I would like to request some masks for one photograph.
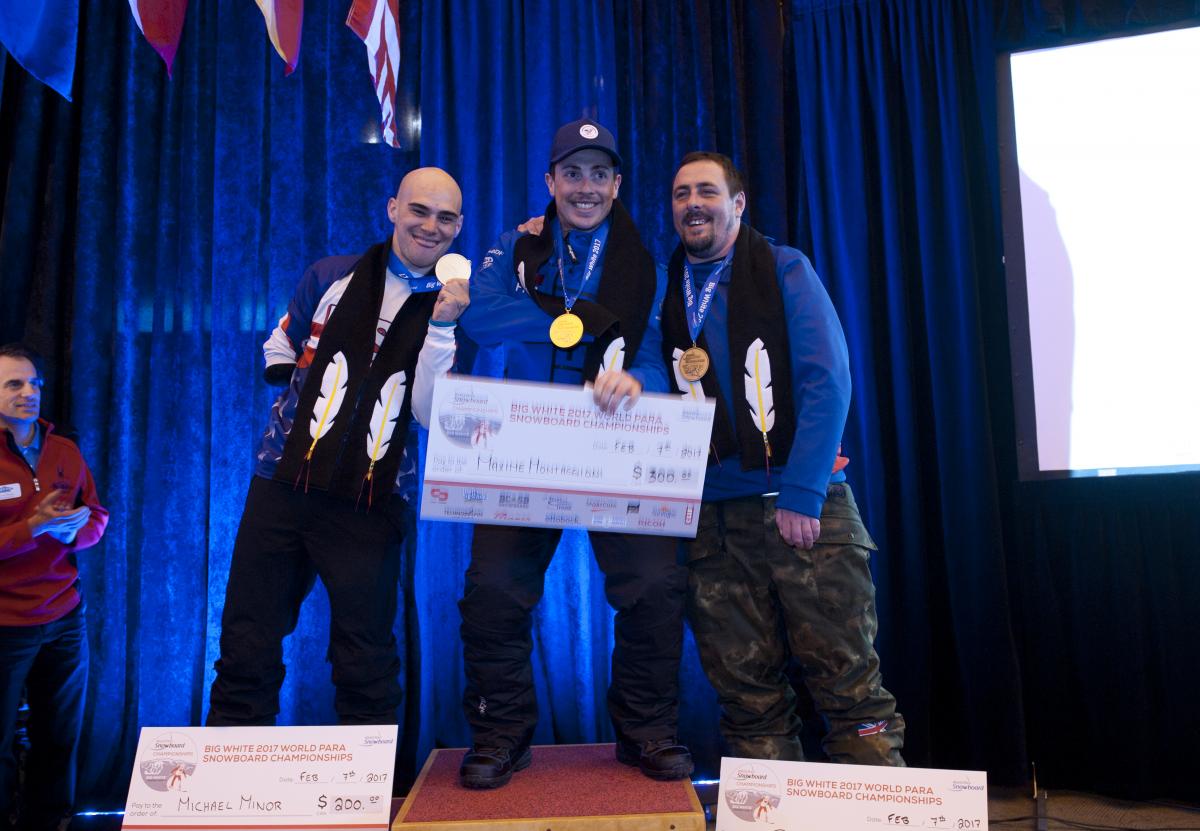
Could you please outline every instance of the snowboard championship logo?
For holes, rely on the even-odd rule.
[[[777,778],[768,768],[760,764],[746,763],[738,766],[734,771],[731,782],[726,788],[724,794],[726,805],[735,817],[743,821],[753,823],[771,823],[775,812],[779,807],[783,793]]]
[[[145,784],[154,790],[165,792],[186,790],[186,782],[194,774],[199,758],[194,744],[189,738],[180,733],[169,732],[160,734],[153,739],[148,752],[139,767],[139,772]]]

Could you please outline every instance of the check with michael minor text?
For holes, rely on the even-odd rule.
[[[344,725],[340,726],[174,727],[142,727],[139,738],[122,827],[126,831],[227,831],[253,829],[276,831],[325,831],[331,829],[388,829],[398,730],[397,725]]]

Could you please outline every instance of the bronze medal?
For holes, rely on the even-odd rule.
[[[572,347],[579,343],[584,333],[584,325],[580,318],[568,310],[554,319],[549,330],[549,336],[552,343],[558,348],[567,349]]]
[[[691,382],[699,381],[706,373],[710,366],[710,359],[706,351],[697,346],[693,346],[684,351],[679,360],[679,371],[684,380]]]

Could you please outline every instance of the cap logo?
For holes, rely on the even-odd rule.
[[[596,126],[589,124],[585,124],[580,127],[579,132],[582,137],[589,140],[597,138],[598,132]]]

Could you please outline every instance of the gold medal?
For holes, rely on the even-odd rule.
[[[684,351],[679,360],[679,368],[680,374],[687,382],[697,382],[706,374],[710,366],[710,359],[706,351],[697,346],[693,346]]]
[[[564,349],[570,348],[579,343],[584,333],[584,325],[580,318],[568,310],[554,319],[549,330],[550,341],[557,347]]]

